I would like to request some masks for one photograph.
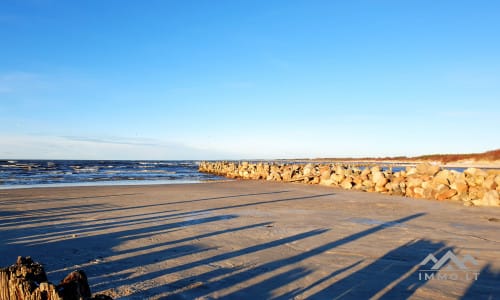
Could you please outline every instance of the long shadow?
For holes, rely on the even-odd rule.
[[[256,299],[257,294],[259,299],[280,299],[284,300],[293,299],[293,296],[291,297],[296,291],[286,295],[274,296],[270,287],[276,288],[285,286],[295,281],[312,274],[313,271],[301,267],[297,267],[292,269],[273,276],[256,284],[246,288],[238,290],[239,291],[228,296],[222,297],[219,299]]]
[[[203,201],[212,200],[225,199],[234,198],[238,198],[252,196],[270,195],[275,194],[279,194],[289,192],[289,190],[285,190],[281,191],[267,192],[260,193],[240,194],[240,195],[220,196],[216,197],[204,198],[192,200],[184,200],[180,201],[170,202],[167,204],[178,204],[191,203]]]
[[[15,240],[19,241],[28,240],[35,238],[38,240],[47,240],[51,238],[56,238],[62,235],[73,234],[77,234],[79,235],[91,232],[95,232],[111,228],[152,223],[156,223],[160,221],[164,221],[172,219],[167,215],[152,216],[135,219],[129,219],[136,216],[131,216],[121,217],[118,219],[127,218],[127,220],[118,221],[96,224],[92,224],[93,221],[76,222],[57,225],[61,230],[52,230],[49,232],[41,234],[26,235]],[[106,218],[106,221],[113,219],[114,218]],[[167,213],[172,211],[166,211],[161,213]]]
[[[76,213],[84,211],[91,209],[95,210],[95,207],[99,207],[102,209],[106,208],[107,206],[103,204],[82,204],[78,205],[48,208],[30,210],[16,211],[9,211],[13,214],[10,214],[19,218],[25,216],[29,217],[42,216],[50,216],[56,213],[64,213],[68,212],[72,213]],[[16,219],[14,218],[4,218],[3,220]]]
[[[103,207],[99,209],[95,209],[96,205],[87,205],[58,208],[38,209],[19,212],[13,212],[18,214],[16,218],[9,216],[10,221],[0,223],[0,227],[13,226],[17,226],[35,223],[39,221],[52,222],[68,218],[69,216],[82,214],[82,210],[94,208],[84,212],[87,213],[99,213],[130,210],[133,211],[139,209],[156,207],[195,202],[221,199],[263,195],[284,193],[288,192],[286,189],[285,191],[281,191],[261,193],[245,194],[225,196],[187,200],[154,204],[116,208],[116,207],[109,208]],[[282,201],[295,200],[293,199],[283,199]],[[35,214],[40,214],[40,216],[32,216]],[[96,197],[88,197],[92,199]]]
[[[257,275],[261,275],[266,273],[270,270],[276,270],[288,265],[291,265],[333,249],[337,247],[354,241],[387,228],[395,226],[421,216],[425,214],[422,213],[417,214],[389,222],[384,223],[374,227],[357,233],[336,241],[324,245],[294,256],[287,258],[285,258],[268,263],[258,267],[258,271]],[[244,281],[252,277],[249,275],[255,276],[256,270],[248,270],[248,271],[240,273],[230,280],[238,282]],[[237,292],[226,297],[228,299],[239,298],[239,294]],[[278,286],[273,286],[275,290]],[[227,286],[223,286],[219,288],[224,288]]]
[[[294,281],[299,280],[313,273],[313,271],[302,268],[297,268],[278,274],[251,286],[239,290],[229,295],[219,298],[222,299],[250,299],[255,298],[255,295],[259,295],[259,298],[264,299],[280,299],[284,300],[293,299],[307,290],[312,288],[346,271],[353,268],[363,261],[359,261],[351,265],[334,271],[330,274],[305,288],[298,288],[280,295],[273,295],[273,291],[278,288],[288,285]]]
[[[154,247],[159,247],[176,244],[188,242],[195,240],[199,240],[204,238],[211,237],[228,233],[233,232],[240,231],[253,228],[260,227],[272,224],[272,222],[265,222],[261,223],[254,224],[233,228],[221,230],[193,236],[157,244],[154,245]],[[141,246],[143,247],[134,248],[133,251],[141,251],[149,249],[152,246]],[[114,252],[116,255],[131,251],[129,250],[125,251],[116,251]],[[138,236],[133,236],[136,237]]]
[[[318,198],[323,197],[334,195],[332,192],[327,194],[313,195],[309,196],[297,197],[280,199],[263,201],[247,203],[218,207],[214,208],[210,208],[178,213],[169,215],[164,217],[168,217],[170,218],[189,215],[189,216],[198,214],[214,212],[215,211],[237,208],[255,206],[265,204],[293,201],[297,201],[301,200]],[[77,228],[78,226],[78,232],[82,233],[87,232],[85,228],[81,226],[81,223],[78,223]],[[107,228],[112,225],[107,226],[106,224],[103,224],[102,227]],[[91,226],[91,230],[97,226]],[[71,229],[66,228],[67,231]]]
[[[407,244],[397,248],[389,252],[369,265],[346,277],[334,283],[309,297],[311,299],[368,299],[374,297],[386,299],[407,299],[419,288],[428,282],[419,278],[419,272],[417,267],[422,260],[430,253],[439,256],[449,250],[444,243],[436,243],[426,240],[419,240],[419,241]]]
[[[318,280],[312,284],[306,287],[289,292],[285,293],[281,298],[286,299],[291,299],[310,290],[311,290],[323,283],[335,277],[336,276],[348,271],[353,268],[355,268],[355,267],[363,262],[363,260],[360,260],[346,267],[335,270],[327,276],[324,277]]]
[[[198,216],[235,208],[256,206],[275,203],[313,199],[334,195],[333,193],[259,201],[249,200],[245,203],[236,203],[210,208],[168,214],[155,217],[148,213],[137,215],[133,213],[136,209],[163,207],[171,204],[166,203],[138,205],[127,207],[110,207],[106,205],[85,205],[24,211],[19,218],[9,219],[10,225],[15,225],[17,221],[32,223],[31,227],[21,226],[2,231],[2,235],[0,259],[3,265],[10,264],[18,255],[31,256],[35,253],[42,253],[46,256],[52,257],[48,252],[53,253],[62,259],[52,261],[50,269],[60,270],[52,274],[60,275],[67,272],[65,268],[76,265],[91,266],[97,252],[104,259],[116,255],[114,248],[126,241],[140,237],[148,238],[159,232],[164,232],[181,228],[225,220],[238,217],[234,215],[222,215],[197,218]],[[181,266],[172,267],[168,269],[137,276],[133,278],[124,278],[123,274],[116,278],[109,278],[113,284],[121,282],[127,284],[150,279],[171,272],[181,271],[215,261],[225,260],[234,257],[271,248],[280,245],[323,233],[326,230],[315,230],[305,233],[237,251],[226,253]],[[113,266],[113,271],[117,273],[124,272],[128,269],[140,268],[142,264],[141,260],[150,261],[170,259],[178,253],[196,253],[211,250],[201,245],[195,245],[191,248],[180,248],[171,242],[161,244],[153,244],[142,247],[140,251],[152,250],[147,254],[140,254],[134,249],[121,251],[119,255],[126,255],[127,259],[120,259],[119,264]],[[128,217],[136,219],[130,220],[124,220],[117,216],[112,222],[92,226],[89,222],[83,222],[75,221],[67,223],[58,223],[59,218],[68,218],[74,215],[81,217],[91,213],[127,211],[133,212]],[[201,238],[233,231],[229,229],[200,235]],[[175,241],[181,243],[194,240],[195,236]],[[187,217],[190,219],[172,223],[172,219]],[[181,201],[202,201],[221,198],[220,197]],[[233,230],[244,230],[254,226],[242,226]],[[96,273],[102,274],[104,270],[99,270],[97,262],[95,266]],[[103,234],[96,231],[105,229],[113,232]],[[279,194],[287,191],[280,191],[265,194]],[[143,255],[140,259],[134,260],[134,256]],[[37,222],[44,222],[44,226],[37,226]],[[69,232],[74,233],[74,237],[66,236]],[[225,197],[240,197],[245,195],[233,195]],[[140,226],[140,228],[129,229],[130,226]],[[250,196],[257,196],[260,194],[246,194]],[[175,246],[172,248],[164,249],[169,245]],[[32,212],[36,216],[29,216]],[[114,264],[111,260],[108,265]],[[160,214],[168,211],[154,213]],[[36,237],[39,233],[44,235]],[[84,233],[89,235],[80,235]]]
[[[346,244],[375,233],[389,227],[397,226],[400,224],[425,215],[424,213],[419,213],[389,222],[384,223],[371,228],[346,237],[312,249],[291,257],[284,258],[266,263],[250,269],[230,275],[223,280],[215,281],[211,286],[211,290],[203,289],[192,290],[188,293],[195,292],[196,297],[201,297],[216,290],[221,290],[241,283],[250,279],[284,267],[289,266],[325,252],[342,245]],[[223,254],[181,266],[165,270],[165,274],[193,268],[198,266],[232,258],[237,256],[251,253],[281,245],[275,242],[265,243],[260,245],[247,248],[236,252]],[[178,282],[174,282],[170,284],[177,287],[192,282],[196,278],[185,278]],[[227,296],[227,299],[240,299],[245,296],[236,292]],[[162,291],[162,287],[149,291],[154,294]],[[272,290],[280,287],[279,285],[267,286]],[[313,234],[316,235],[325,231],[323,230]],[[181,289],[181,294],[187,291]],[[161,274],[149,274],[157,276]],[[202,274],[205,279],[207,277]]]
[[[62,198],[40,198],[30,199],[20,198],[22,199],[14,198],[4,199],[0,200],[0,204],[5,205],[14,205],[30,203],[35,203],[58,202],[64,202],[72,200],[88,199],[97,198],[105,198],[112,197],[127,196],[140,195],[143,193],[129,193],[125,194],[117,194],[107,195],[85,196],[72,197]]]
[[[125,229],[128,224],[115,225],[109,229],[115,230],[106,234],[102,234],[86,236],[79,236],[75,238],[68,238],[51,241],[44,243],[39,243],[28,241],[23,244],[8,244],[3,246],[5,253],[0,253],[0,260],[6,260],[6,263],[13,262],[18,255],[27,256],[31,256],[35,253],[48,250],[64,257],[75,257],[75,253],[79,253],[82,257],[76,264],[86,263],[94,258],[89,255],[96,252],[103,256],[109,256],[113,255],[112,248],[127,240],[131,239],[134,234],[144,234],[148,233],[150,237],[157,231],[165,231],[171,229],[181,228],[236,218],[236,215],[219,215],[204,218],[187,220],[178,222],[161,224],[153,226],[130,229]],[[52,267],[57,269],[62,267],[65,262],[61,261]],[[92,249],[92,251],[86,251],[86,249]],[[117,231],[115,229],[122,229]]]
[[[33,203],[52,202],[56,202],[72,200],[113,197],[126,196],[143,195],[143,193],[129,193],[125,194],[100,195],[92,196],[81,196],[77,197],[55,198],[44,198],[28,199],[20,198],[22,199],[14,198],[4,199],[0,200],[0,204],[10,205],[11,204],[15,205],[20,204]],[[237,195],[223,196],[204,198],[192,200],[186,200],[166,203],[169,204],[178,204],[196,202],[210,200],[222,199],[243,197],[250,196],[255,196],[276,194],[289,192],[289,190],[282,190],[284,191],[279,191],[256,193],[241,194]]]
[[[500,299],[500,271],[494,271],[491,264],[488,264],[480,270],[477,280],[473,280],[471,284],[467,290],[461,298],[461,299],[466,300],[489,299],[489,300],[496,299]]]
[[[203,209],[188,212],[191,213],[204,213],[217,211],[221,210],[237,208],[255,206],[265,204],[278,203],[283,202],[294,201],[298,201],[308,199],[314,199],[329,196],[336,195],[333,193],[329,193],[325,194],[315,195],[289,198],[270,200],[255,202],[225,206],[220,207]],[[182,214],[186,214],[184,213],[179,213]]]
[[[149,236],[155,234],[155,232],[160,230],[163,231],[174,228],[190,226],[191,225],[200,224],[222,220],[232,219],[238,217],[235,215],[222,215],[218,216],[215,216],[172,223],[163,224],[152,226],[145,228],[127,230],[123,230],[118,232],[122,240],[131,239],[127,236],[132,236],[136,233],[144,233]],[[147,218],[141,220],[137,222],[134,220],[130,222],[125,221],[123,222],[115,222],[111,224],[105,224],[102,226],[89,227],[82,230],[74,231],[79,235],[94,231],[115,228],[123,228],[124,226],[128,226],[142,224],[155,223],[159,220],[150,220]],[[35,240],[35,241],[28,240],[29,245],[33,246],[46,243],[51,241],[42,240],[40,241]],[[57,233],[56,234],[55,238],[61,238],[61,234]]]
[[[293,201],[298,201],[308,199],[312,199],[334,195],[332,192],[327,194],[313,195],[309,196],[288,198],[246,203],[203,209],[193,211],[176,213],[164,217],[166,218],[170,218],[186,216],[192,216],[198,214],[210,213],[212,212],[234,208],[237,208],[255,206],[265,204]],[[27,235],[20,232],[33,232],[36,234],[45,233],[50,235],[58,225],[48,225],[46,226],[40,226],[34,229],[17,229],[8,231],[10,237],[15,237],[15,240],[22,240]],[[108,208],[97,210],[93,210],[89,213],[116,211],[114,210],[123,210],[156,206],[160,206],[160,204],[154,204],[152,205],[146,205],[121,208],[114,208],[108,209]],[[73,214],[81,215],[88,212],[82,212],[78,210],[77,212],[70,212],[63,215],[67,216]],[[76,226],[80,226],[84,230],[81,223],[75,222]],[[116,224],[114,226],[125,225],[128,223]],[[6,243],[9,239],[5,239],[1,242]],[[43,243],[49,243],[54,241],[48,240]],[[74,230],[73,234],[78,234]],[[77,209],[77,207],[73,207],[72,209]],[[112,226],[106,227],[103,225],[106,229]],[[64,226],[70,226],[67,224]]]
[[[239,250],[226,253],[220,254],[189,263],[172,267],[154,272],[152,272],[133,278],[133,280],[127,280],[118,283],[124,285],[129,285],[138,282],[153,279],[163,275],[187,270],[202,266],[209,265],[222,261],[240,256],[265,250],[310,237],[319,235],[327,231],[325,228],[320,230],[314,230],[298,234],[273,241],[249,247]],[[154,292],[162,292],[166,289],[164,287]],[[173,285],[179,285],[179,282],[174,282]],[[191,278],[184,282],[192,282]],[[228,269],[229,272],[234,270]]]

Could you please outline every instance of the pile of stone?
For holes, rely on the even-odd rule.
[[[254,163],[244,162],[200,162],[198,171],[234,178],[290,182],[297,182],[338,187],[345,189],[350,189],[416,198],[459,201],[468,206],[500,206],[499,194],[500,190],[500,170],[483,170],[475,168],[469,168],[462,172],[453,170],[443,169],[439,166],[426,163],[408,167],[404,170],[393,172],[391,168],[384,169],[379,166],[365,167],[350,166],[343,164],[284,164],[265,162]]]

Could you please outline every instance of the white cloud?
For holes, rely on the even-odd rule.
[[[130,145],[135,146],[162,146],[157,140],[144,138],[134,138],[112,137],[97,137],[99,138],[94,137],[74,136],[60,136],[63,138],[73,141],[86,142],[90,142],[102,144]]]
[[[144,139],[116,137],[87,137],[69,136],[71,137],[57,136],[9,135],[0,135],[0,158],[9,159],[111,159],[115,160],[126,159],[178,160],[189,159],[212,159],[228,157],[222,152],[215,151],[186,146],[178,143],[166,142],[150,139]]]

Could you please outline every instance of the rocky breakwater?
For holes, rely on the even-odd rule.
[[[365,167],[359,167],[340,164],[282,164],[266,162],[253,163],[245,162],[200,162],[198,171],[234,178],[289,182],[297,182],[309,184],[316,184],[371,192],[375,192],[417,198],[456,201],[468,206],[500,206],[500,170],[485,170],[474,168],[469,168],[461,172],[453,170],[443,169],[439,166],[428,164],[421,164],[398,171],[394,171],[390,168],[385,169],[379,166]]]

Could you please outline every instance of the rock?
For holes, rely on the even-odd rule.
[[[498,191],[494,190],[484,193],[483,199],[472,200],[472,203],[477,206],[500,206],[500,199]]]
[[[363,180],[365,180],[369,179],[369,174],[371,174],[371,173],[370,169],[366,168],[362,170],[360,176]]]
[[[359,175],[356,176],[352,177],[351,176],[351,180],[353,184],[353,188],[359,190],[363,189],[363,181]]]
[[[319,171],[320,173],[320,177],[322,181],[325,180],[329,180],[331,175],[331,171],[330,166],[322,166]]]
[[[47,300],[112,300],[111,297],[104,295],[96,295],[92,297],[86,274],[81,270],[70,273],[60,284],[56,286],[49,282],[43,267],[40,263],[35,262],[29,257],[18,257],[16,264],[6,268],[0,268],[0,300],[6,299]]]
[[[400,183],[396,182],[390,182],[386,187],[388,188],[391,194],[399,196],[403,196],[404,194],[404,189],[401,188]]]
[[[334,183],[338,185],[339,184],[343,181],[344,181],[345,177],[343,174],[336,174],[336,173],[331,175],[331,178]]]
[[[200,162],[199,167],[200,172],[207,172],[225,176],[230,178],[263,179],[277,181],[304,182],[304,183],[340,186],[346,189],[357,189],[369,192],[375,192],[403,195],[409,197],[435,199],[441,200],[448,199],[455,201],[462,201],[468,205],[483,205],[483,203],[495,203],[493,191],[500,192],[500,172],[496,170],[490,170],[486,171],[474,168],[469,168],[463,172],[459,172],[451,170],[441,170],[438,166],[429,164],[420,164],[415,167],[407,167],[405,171],[392,172],[392,168],[382,172],[380,166],[367,167],[362,169],[353,166],[337,164],[333,165],[317,165],[310,163],[304,165],[298,164],[262,163],[255,163],[243,162],[239,163],[229,162]]]
[[[419,177],[413,176],[411,176],[407,178],[406,185],[408,187],[420,187],[422,184],[423,180]]]
[[[453,181],[454,177],[455,177],[453,173],[449,170],[441,170],[436,174],[432,180],[434,185],[441,184],[450,185],[451,181]]]
[[[325,180],[321,179],[319,183],[321,185],[330,186],[335,184],[333,180],[331,179],[327,179]]]
[[[384,186],[386,185],[378,186],[377,184],[374,189],[375,189],[375,192],[384,193],[388,192],[390,190]],[[385,180],[387,180],[386,178]]]
[[[418,164],[416,167],[416,173],[419,174],[424,175],[433,176],[440,171],[440,167],[436,165],[432,165],[428,163],[424,163],[422,164]]]
[[[387,182],[387,181],[383,173],[379,171],[375,171],[374,173],[372,170],[372,180],[375,184],[377,186],[384,186]]]
[[[478,200],[483,198],[484,194],[485,194],[483,189],[479,187],[475,186],[469,186],[468,195],[468,197],[472,200]]]
[[[457,193],[462,194],[466,194],[468,191],[468,186],[466,181],[464,180],[455,180],[449,187],[457,191]]]
[[[91,293],[86,274],[83,270],[78,270],[73,272],[72,272],[64,278],[61,282],[57,287],[61,296],[66,300],[73,299],[77,300],[82,299],[86,299],[91,297]]]
[[[416,167],[407,167],[405,171],[407,177],[408,176],[409,176],[417,174],[417,170]]]
[[[303,174],[304,176],[308,176],[312,174],[314,167],[311,163],[309,163],[305,165],[303,169]]]
[[[424,198],[425,190],[421,187],[414,187],[413,190],[413,197],[418,198]]]
[[[480,169],[474,168],[468,168],[462,172],[466,175],[474,177],[478,176],[487,177],[488,173]]]
[[[435,194],[435,199],[438,200],[442,201],[443,200],[449,199],[456,195],[457,193],[457,191],[453,189],[449,189],[449,188]]]
[[[340,165],[336,165],[334,169],[334,173],[345,177],[346,173],[346,169],[345,167]]]
[[[352,185],[353,187],[351,180],[347,179],[346,179],[340,184],[343,189],[347,189],[348,190],[352,189]]]
[[[370,179],[365,179],[367,180],[363,180],[362,185],[365,187],[370,188],[375,186],[374,182]]]
[[[421,186],[423,190],[423,197],[421,198],[432,199],[433,194],[434,190],[434,187],[433,187],[431,182],[427,181],[423,181],[421,185]]]
[[[497,186],[497,183],[495,181],[495,177],[490,175],[484,181],[482,185],[483,188],[487,190],[495,190]]]
[[[293,171],[291,167],[287,166],[286,168],[285,166],[281,174],[281,176],[283,181],[291,181],[292,177],[292,173]]]

